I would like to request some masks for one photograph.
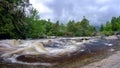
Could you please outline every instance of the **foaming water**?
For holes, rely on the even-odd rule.
[[[76,39],[75,41],[75,38],[68,38],[70,39],[64,38],[60,38],[62,39],[48,39],[32,40],[3,40],[0,42],[0,46],[1,46],[0,48],[2,48],[4,49],[3,52],[4,53],[0,56],[4,58],[4,61],[15,63],[27,64],[40,65],[38,64],[42,65],[40,64],[45,65],[43,64],[47,65],[51,65],[50,63],[46,63],[36,62],[32,63],[26,62],[18,61],[16,58],[22,55],[45,55],[42,57],[46,56],[44,57],[61,57],[67,55],[67,56],[71,56],[71,52],[72,53],[80,49],[82,50],[80,51],[85,51],[81,48],[85,47],[83,45],[83,43],[86,43],[91,41],[91,42],[94,40],[86,40]],[[12,50],[9,52],[4,52],[4,50],[7,50],[9,48]]]
[[[109,50],[107,51],[113,52],[111,51],[115,51],[115,49],[111,47],[115,46],[111,43],[104,40],[104,41],[94,38],[84,38],[86,39],[82,38],[60,38],[58,39],[48,39],[32,40],[2,40],[0,43],[0,48],[2,48],[2,51],[0,51],[2,53],[1,56],[2,58],[3,56],[4,61],[7,62],[22,64],[33,65],[42,65],[49,66],[56,65],[59,58],[60,61],[71,57],[76,56],[76,54],[81,55],[83,53],[88,53],[86,52],[90,53],[89,52],[91,53],[95,51],[105,49],[103,48],[109,47]],[[10,49],[10,51],[6,51],[9,49]]]

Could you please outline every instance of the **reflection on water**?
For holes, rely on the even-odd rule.
[[[31,40],[1,40],[0,43],[0,52],[1,56],[0,61],[1,59],[0,64],[1,62],[0,66],[4,67],[7,66],[15,67],[16,66],[20,66],[25,68],[27,67],[31,68],[35,66],[37,68],[42,67],[51,68],[64,68],[62,67],[68,68],[72,67],[77,68],[80,66],[102,59],[116,51],[119,50],[119,40],[107,40],[101,39],[103,40],[96,38],[62,38],[58,39],[49,39]]]

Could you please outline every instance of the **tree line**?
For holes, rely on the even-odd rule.
[[[83,18],[81,21],[75,22],[74,20],[70,20],[67,24],[60,23],[59,20],[55,22],[51,22],[51,20],[50,19],[46,20],[40,19],[40,17],[38,15],[38,11],[32,7],[32,6],[29,2],[29,0],[0,0],[0,32],[0,39],[8,39],[13,38],[17,39],[18,38],[22,39],[31,38],[33,39],[38,38],[46,38],[48,36],[80,36],[95,36],[97,31],[96,32],[96,28],[94,26],[90,25],[89,21],[84,15]],[[119,31],[120,29],[120,17],[116,18],[117,17],[113,17],[111,21],[112,22],[107,22],[106,25],[101,25],[100,31],[99,32],[103,33],[101,34],[106,34],[111,35],[115,32],[113,31]]]
[[[118,17],[112,17],[111,21],[107,21],[105,25],[102,24],[100,30],[101,34],[108,35],[112,35],[116,33],[118,33],[119,35],[120,31],[120,16]]]

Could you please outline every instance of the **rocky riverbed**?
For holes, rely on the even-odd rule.
[[[29,40],[1,40],[0,43],[0,52],[1,56],[0,61],[0,65],[2,68],[11,67],[11,68],[16,67],[21,68],[19,67],[26,68],[37,68],[41,67],[46,68],[87,68],[87,64],[88,66],[90,68],[95,68],[95,67],[90,66],[92,65],[94,65],[94,63],[92,63],[97,61],[97,63],[101,60],[106,58],[109,56],[110,56],[115,53],[115,52],[120,50],[120,42],[117,37],[113,36],[109,36],[111,37],[106,37],[103,39],[102,39],[99,37],[84,37],[66,38],[48,39]]]

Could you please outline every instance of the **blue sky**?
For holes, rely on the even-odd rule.
[[[30,2],[33,6],[35,8],[39,11],[39,15],[41,18],[42,19],[47,19],[45,20],[50,19],[54,22],[58,20],[62,23],[66,23],[70,20],[81,21],[81,20],[83,17],[84,16],[89,20],[90,24],[95,25],[99,25],[103,23],[107,23],[105,22],[111,20],[111,19],[114,15],[115,17],[120,16],[120,0],[30,0]]]

